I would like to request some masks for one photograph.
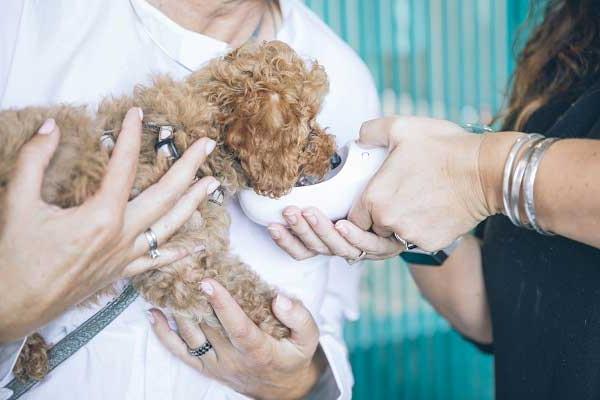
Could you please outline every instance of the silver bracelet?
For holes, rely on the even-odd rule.
[[[531,150],[539,141],[543,140],[544,136],[537,134],[531,134],[528,141],[524,145],[525,149],[521,158],[514,169],[511,173],[509,186],[510,186],[508,203],[509,207],[508,212],[508,217],[515,226],[522,227],[528,227],[522,223],[519,208],[523,176],[531,154]]]
[[[537,143],[533,149],[531,156],[524,175],[523,187],[524,199],[524,207],[529,223],[534,230],[540,234],[550,236],[554,235],[553,233],[546,231],[539,226],[535,210],[534,193],[534,187],[538,169],[547,149],[554,143],[561,139],[557,138],[549,138]]]
[[[503,176],[503,185],[502,187],[504,212],[509,218],[513,224],[517,224],[510,211],[510,183],[515,161],[524,144],[532,139],[532,135],[524,134],[517,139],[511,148],[504,167]]]

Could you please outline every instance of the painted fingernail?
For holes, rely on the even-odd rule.
[[[298,219],[296,215],[292,213],[284,213],[284,216],[287,222],[291,225],[296,225],[298,221]]]
[[[305,211],[304,213],[303,211],[303,215],[310,225],[315,226],[318,224],[318,221],[315,215],[311,212],[309,212]]]
[[[342,224],[339,224],[339,223],[335,225],[336,230],[342,234],[345,235],[347,235],[348,231],[346,227]]]
[[[143,111],[141,107],[138,107],[138,114],[141,122],[142,120],[143,122],[144,115]]]
[[[154,325],[156,321],[154,316],[151,310],[147,310],[145,311],[148,321],[153,325]]]
[[[278,228],[274,227],[269,227],[267,228],[272,238],[278,240],[276,239],[280,239],[281,235]]]
[[[39,129],[37,134],[46,135],[47,135],[51,133],[55,128],[56,124],[54,118],[50,118],[45,120],[45,121]]]
[[[199,245],[193,248],[193,253],[201,253],[205,251],[206,249],[207,248],[203,245]]]
[[[210,195],[212,193],[219,188],[220,184],[220,182],[216,180],[212,180],[209,184],[208,183],[207,190]]]
[[[216,142],[214,140],[210,139],[208,139],[207,144],[206,142],[205,149],[206,155],[209,155],[214,150],[216,146]]]
[[[202,291],[206,294],[210,296],[212,296],[214,292],[214,288],[213,287],[209,282],[203,281],[200,285]]]
[[[280,310],[285,311],[289,311],[292,307],[292,303],[290,299],[286,297],[281,294],[278,294],[276,298],[276,305]]]

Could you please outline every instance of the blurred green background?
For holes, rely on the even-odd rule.
[[[383,113],[430,115],[463,123],[474,122],[489,123],[502,106],[508,80],[514,65],[513,41],[529,7],[527,0],[304,0],[308,5],[357,51],[370,68],[381,96]],[[464,341],[420,296],[405,265],[398,260],[368,264],[364,271],[361,293],[361,319],[348,325],[345,332],[355,375],[354,400],[400,399],[421,400],[439,399],[450,400],[485,400],[494,398],[493,360]]]

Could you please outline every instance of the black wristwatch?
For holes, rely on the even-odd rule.
[[[451,244],[445,248],[434,252],[428,252],[415,247],[410,248],[399,255],[406,263],[420,265],[436,267],[442,265],[445,261],[459,245],[463,237],[460,237]]]

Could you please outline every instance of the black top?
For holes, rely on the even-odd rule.
[[[484,242],[482,251],[484,279],[491,312],[494,342],[496,385],[496,400],[538,399],[577,400],[600,399],[600,250],[559,236],[546,237],[527,230],[514,227],[505,216],[495,216],[487,219],[483,232]],[[600,139],[600,79],[579,96],[557,100],[535,113],[525,127],[525,131],[542,133],[549,137],[583,137]]]

